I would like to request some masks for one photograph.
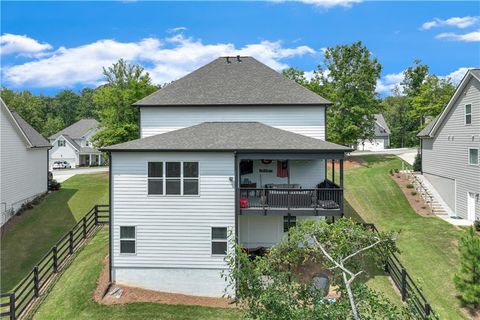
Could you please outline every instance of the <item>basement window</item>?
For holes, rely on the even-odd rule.
[[[136,252],[136,227],[132,226],[121,226],[120,229],[120,253],[123,254],[135,254]]]
[[[469,148],[469,164],[472,165],[479,165],[479,149],[477,148]]]
[[[227,228],[225,227],[212,227],[211,229],[212,247],[212,255],[226,255],[227,253]]]
[[[466,125],[470,125],[472,120],[472,115],[471,104],[467,104],[466,106],[465,104],[465,123]]]
[[[284,216],[283,219],[283,230],[284,232],[288,232],[290,228],[295,227],[296,225],[296,217],[294,216]]]

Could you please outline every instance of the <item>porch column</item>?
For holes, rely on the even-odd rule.
[[[343,163],[344,165],[344,161],[342,158],[340,161],[340,187],[343,188],[344,180],[344,168]]]
[[[98,157],[98,164],[96,165],[100,166],[101,164],[101,154],[99,154]]]
[[[288,160],[286,160],[287,166],[287,184],[290,184],[290,161]]]
[[[92,158],[90,153],[89,155],[89,166],[93,165],[92,164]]]
[[[332,182],[335,183],[335,160],[333,159],[331,160],[332,166]]]

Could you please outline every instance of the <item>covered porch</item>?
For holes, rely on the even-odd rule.
[[[340,154],[281,155],[263,154],[239,156],[238,161],[238,215],[305,216],[343,216],[343,153]],[[327,163],[331,169],[327,177]]]
[[[100,153],[81,153],[79,156],[79,165],[82,166],[99,166],[103,164],[102,154]]]

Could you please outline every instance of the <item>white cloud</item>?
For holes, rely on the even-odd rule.
[[[190,38],[178,34],[166,39],[148,38],[135,42],[120,42],[113,40],[101,40],[81,46],[69,48],[62,47],[46,55],[22,64],[3,67],[3,78],[6,83],[13,86],[27,85],[38,87],[70,87],[77,84],[92,85],[97,85],[103,82],[102,67],[107,67],[121,58],[130,62],[143,64],[152,77],[154,83],[161,84],[174,80],[220,56],[231,55],[250,55],[279,71],[289,66],[282,59],[316,53],[313,49],[307,46],[299,46],[291,48],[285,48],[280,41],[263,41],[258,43],[248,44],[240,48],[231,43],[204,44],[201,40]]]
[[[338,6],[342,7],[346,7],[348,8],[352,6],[353,4],[362,2],[364,0],[272,0],[270,1],[277,2],[289,2],[287,1],[300,2],[306,4],[313,5],[317,7],[326,8],[330,8]]]
[[[37,53],[51,49],[53,47],[47,43],[41,43],[36,40],[29,37],[25,35],[17,35],[6,33],[0,36],[0,51],[2,55],[17,53],[18,54],[28,55],[30,54]]]
[[[176,27],[168,29],[168,32],[171,33],[179,33],[187,30],[187,27],[179,26],[181,27]]]
[[[466,28],[475,24],[479,21],[479,17],[477,16],[467,16],[463,17],[454,17],[447,19],[443,20],[438,18],[436,18],[433,20],[425,22],[421,27],[422,30],[428,30],[435,27],[445,27],[445,26],[461,28]]]
[[[395,87],[400,85],[404,78],[403,71],[398,73],[387,74],[377,81],[377,85],[376,90],[379,93],[383,95],[388,95],[392,93],[392,91]],[[453,71],[446,75],[439,75],[440,78],[446,79],[449,78],[456,86],[460,82],[469,69],[475,68],[473,67],[461,67]]]
[[[474,31],[469,33],[463,34],[459,34],[450,32],[446,33],[442,33],[438,34],[435,38],[439,39],[443,39],[452,41],[473,42],[479,42],[480,40],[480,30],[476,31]]]

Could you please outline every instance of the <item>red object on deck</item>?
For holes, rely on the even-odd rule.
[[[249,202],[247,198],[240,198],[240,208],[248,208]]]

